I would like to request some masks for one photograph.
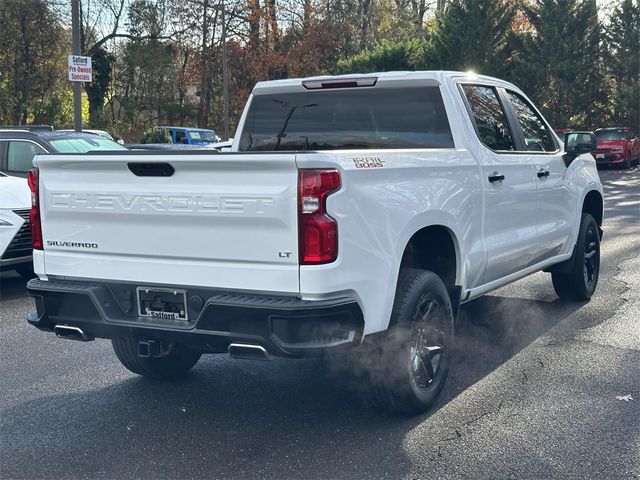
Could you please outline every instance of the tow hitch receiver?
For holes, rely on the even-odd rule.
[[[173,344],[163,344],[162,342],[154,340],[144,340],[138,342],[138,356],[144,358],[159,357],[163,357],[168,355],[171,351]]]

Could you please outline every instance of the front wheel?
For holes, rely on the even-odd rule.
[[[574,259],[570,273],[552,273],[552,280],[554,289],[559,297],[565,299],[581,301],[590,299],[595,291],[598,281],[600,265],[600,237],[597,224],[594,218],[588,213],[583,213],[578,237],[574,252]]]
[[[169,346],[167,351],[162,356],[154,357],[140,357],[138,354],[138,341],[133,338],[113,338],[112,343],[113,349],[118,359],[126,368],[132,372],[149,378],[158,379],[169,379],[178,377],[183,375],[195,365],[201,356],[199,352],[189,349],[181,344],[173,344]]]
[[[444,385],[448,372],[453,352],[454,320],[449,294],[442,280],[433,272],[414,269],[404,269],[400,275],[389,330],[381,337],[370,342],[367,361],[369,362],[369,397],[374,404],[394,413],[417,414],[425,412],[434,402]]]

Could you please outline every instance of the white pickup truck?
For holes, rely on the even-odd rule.
[[[550,271],[556,293],[565,299],[584,300],[592,296],[598,279],[603,202],[602,188],[592,155],[596,140],[591,132],[570,132],[563,143],[519,88],[497,79],[454,72],[402,72],[272,81],[257,84],[245,108],[230,153],[194,152],[125,152],[37,155],[29,179],[34,201],[31,214],[36,278],[27,285],[38,309],[27,320],[40,329],[75,340],[110,339],[119,360],[134,373],[156,378],[174,377],[191,369],[203,353],[227,353],[238,358],[304,357],[343,350],[365,357],[372,401],[395,412],[424,412],[442,389],[451,361],[455,317],[459,304],[540,270]]]

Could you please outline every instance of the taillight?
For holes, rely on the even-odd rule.
[[[307,169],[299,171],[298,215],[299,235],[299,262],[306,265],[330,263],[336,260],[338,252],[338,233],[336,220],[327,214],[326,207],[326,200],[329,195],[339,189],[341,184],[340,175],[337,170],[323,169]]]
[[[31,191],[31,199],[32,203],[29,216],[32,239],[32,245],[34,249],[43,250],[43,245],[39,201],[39,178],[38,169],[35,168],[28,171],[28,184]]]

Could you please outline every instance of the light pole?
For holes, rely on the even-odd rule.
[[[72,55],[81,55],[80,34],[80,0],[71,0],[72,12]],[[82,82],[72,81],[74,109],[74,127],[75,131],[80,132],[82,131],[82,98],[81,96]]]
[[[224,141],[228,140],[229,136],[229,107],[228,84],[227,54],[227,39],[226,8],[224,0],[222,0],[222,51],[223,73],[223,111],[224,133]]]

